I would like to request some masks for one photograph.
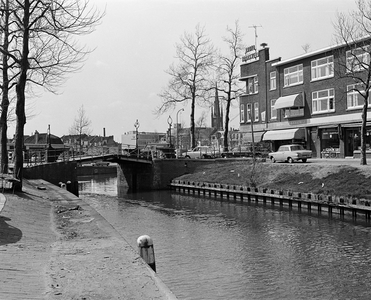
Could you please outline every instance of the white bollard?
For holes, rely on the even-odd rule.
[[[137,240],[138,250],[140,255],[147,264],[156,272],[155,256],[154,251],[153,242],[151,238],[147,235],[142,235],[144,236],[140,236]]]

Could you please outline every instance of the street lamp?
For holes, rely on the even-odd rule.
[[[167,121],[169,125],[169,145],[171,148],[171,129],[173,120],[172,119],[170,115],[169,116],[167,120]]]
[[[138,123],[138,118],[134,124],[134,126],[136,130],[136,145],[137,153],[137,157],[139,157],[139,153],[138,142],[138,129],[140,126],[139,121]]]
[[[177,125],[176,134],[176,149],[179,150],[179,146],[178,133],[179,127],[178,118],[178,114],[182,111],[184,111],[184,108],[183,108],[179,110],[178,111],[176,115],[176,127]],[[179,151],[176,151],[176,158],[178,158]]]

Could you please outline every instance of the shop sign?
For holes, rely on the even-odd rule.
[[[242,62],[246,62],[251,60],[259,58],[258,57],[258,53],[257,53],[255,45],[253,45],[248,47],[247,47],[245,51],[245,56],[242,57]]]

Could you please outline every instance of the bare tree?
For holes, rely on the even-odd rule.
[[[236,100],[243,91],[242,87],[239,83],[239,63],[242,56],[244,47],[242,43],[242,33],[241,33],[238,21],[236,20],[234,29],[227,27],[228,37],[223,37],[223,41],[227,44],[229,52],[228,54],[223,54],[219,55],[218,66],[217,70],[218,76],[218,81],[217,90],[224,94],[223,98],[226,104],[225,107],[225,115],[224,138],[224,151],[228,151],[228,139],[230,115],[230,109],[233,101]]]
[[[176,59],[180,62],[176,65],[172,64],[167,72],[171,76],[168,86],[158,95],[162,99],[162,103],[156,110],[156,114],[160,115],[170,109],[174,109],[177,104],[189,101],[191,106],[190,122],[191,140],[191,145],[193,149],[196,145],[195,138],[195,112],[196,104],[209,100],[210,91],[209,87],[208,78],[210,70],[213,65],[214,57],[214,49],[210,41],[207,37],[204,29],[197,25],[195,30],[195,34],[184,33],[180,40],[180,43],[176,44]]]
[[[20,180],[19,190],[22,188],[24,127],[26,120],[25,108],[26,104],[26,90],[31,89],[32,85],[40,86],[52,92],[65,80],[67,74],[79,70],[87,54],[91,52],[84,46],[80,46],[73,38],[77,36],[91,33],[104,15],[89,7],[89,0],[13,0],[9,12],[12,36],[8,49],[2,44],[0,48],[0,52],[13,60],[17,70],[16,94],[17,98],[16,107],[15,153],[14,170],[14,176]]]
[[[350,79],[354,84],[348,92],[352,91],[357,93],[358,97],[363,100],[361,117],[362,121],[361,132],[361,158],[360,165],[367,165],[366,154],[366,138],[367,128],[366,130],[368,104],[371,86],[371,62],[370,58],[371,54],[371,1],[357,0],[357,9],[347,14],[339,13],[335,25],[335,36],[338,43],[343,46],[339,48],[339,69],[335,70],[339,77]]]
[[[305,53],[308,53],[310,49],[310,47],[311,47],[309,43],[307,43],[301,46]]]
[[[1,102],[0,125],[0,163],[1,173],[8,173],[8,165],[9,161],[8,156],[8,149],[7,134],[10,109],[11,90],[15,85],[16,73],[14,73],[14,61],[7,54],[9,51],[10,38],[15,32],[11,32],[10,19],[12,10],[9,0],[2,0],[0,4],[0,30],[2,33],[1,48],[5,50],[1,54],[1,63],[0,67],[2,76],[0,85],[1,93]]]
[[[91,133],[91,121],[87,116],[83,104],[79,109],[76,117],[75,118],[73,123],[69,130],[70,135],[75,135],[79,136],[79,144],[80,152],[82,152],[82,146],[83,148],[82,139],[83,141],[82,136],[85,135],[90,135]]]
[[[197,119],[196,126],[199,127],[206,127],[207,112],[206,111],[202,111],[201,116]]]

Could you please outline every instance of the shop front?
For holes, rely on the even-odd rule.
[[[355,126],[351,127],[345,128],[345,155],[347,156],[351,156],[355,158],[359,158],[360,157],[361,147],[361,126],[357,127],[359,126],[353,127]],[[368,126],[367,128],[365,140],[366,148],[366,153],[368,158],[371,157],[371,126]]]
[[[320,136],[321,158],[337,158],[341,157],[340,145],[339,128],[337,127],[331,127],[329,128],[319,128]]]
[[[305,137],[305,129],[303,128],[296,128],[292,129],[276,130],[267,131],[263,136],[262,140],[264,141],[268,141],[272,142],[272,147],[273,151],[277,151],[277,150],[281,145],[292,144],[300,144],[304,146],[306,146]]]

